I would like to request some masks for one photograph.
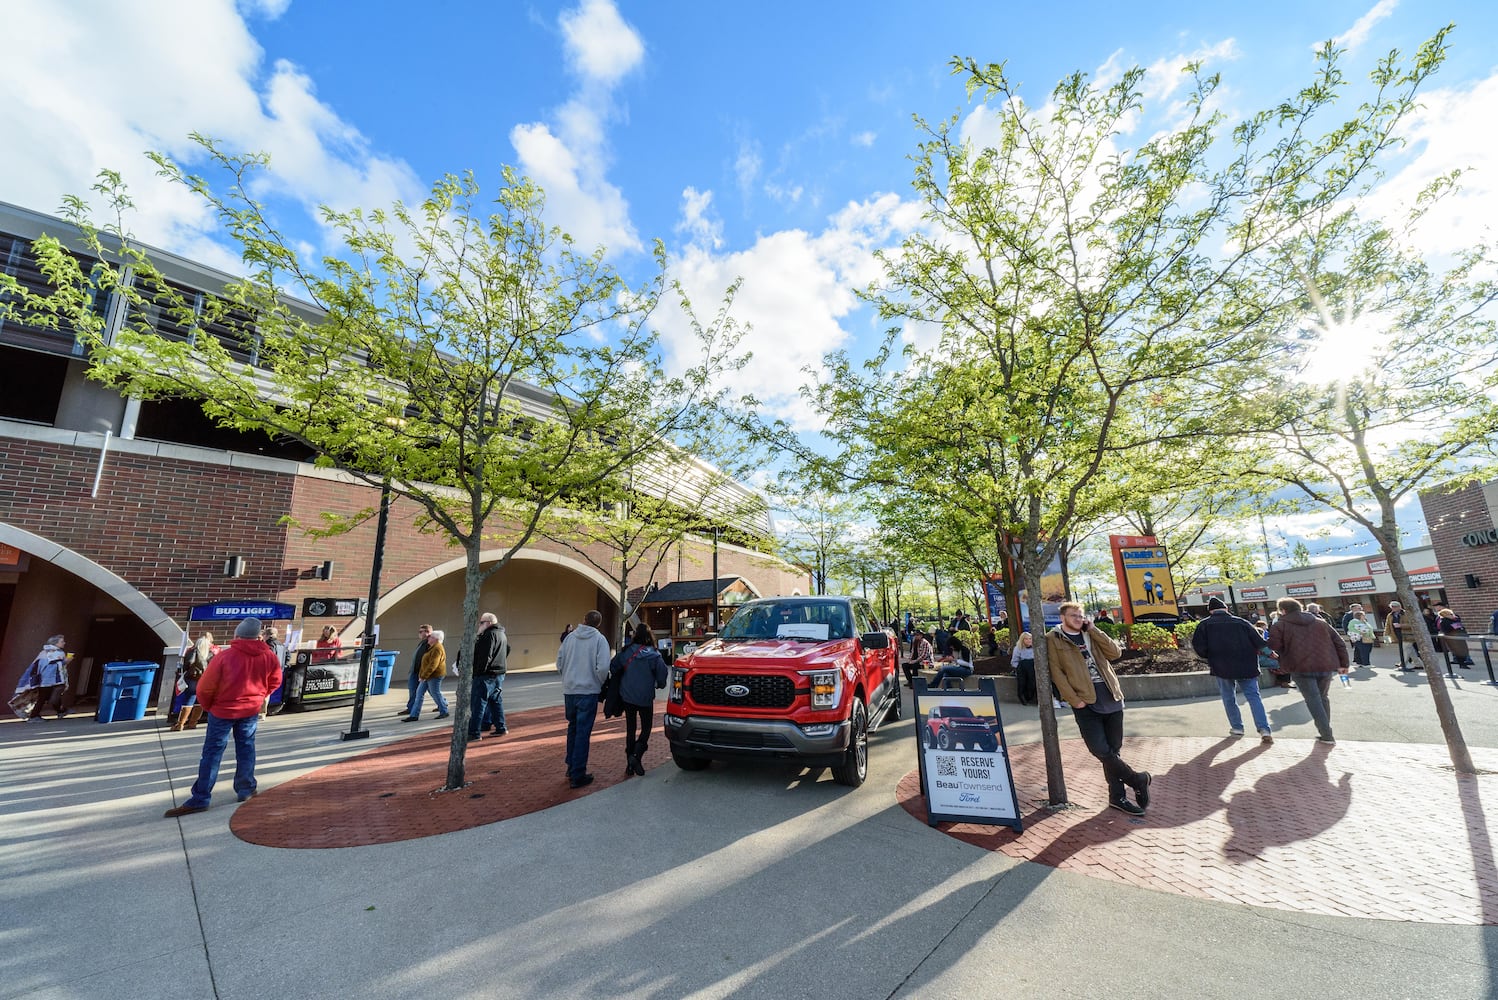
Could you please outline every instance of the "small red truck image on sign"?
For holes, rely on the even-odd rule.
[[[998,739],[988,722],[964,706],[938,705],[931,708],[925,721],[925,731],[926,745],[931,748],[945,750],[964,749],[992,752],[998,749]]]
[[[664,726],[675,763],[684,770],[700,770],[716,759],[791,760],[809,767],[830,767],[837,783],[857,787],[865,781],[868,768],[868,734],[886,719],[899,719],[902,709],[896,638],[879,624],[868,602],[854,597],[772,597],[745,603],[717,635],[672,665]]]

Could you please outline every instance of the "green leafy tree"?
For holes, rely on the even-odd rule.
[[[543,192],[509,170],[492,201],[483,202],[473,177],[444,176],[420,205],[369,212],[323,209],[323,223],[341,244],[341,252],[312,262],[274,225],[251,193],[264,156],[227,154],[212,140],[199,138],[227,194],[158,155],[159,169],[210,205],[239,249],[250,275],[203,301],[167,281],[117,221],[111,232],[93,228],[79,199],[69,199],[69,216],[84,231],[83,253],[99,262],[90,273],[58,239],[37,240],[35,250],[56,294],[11,303],[39,318],[75,323],[91,354],[90,376],[135,396],[199,399],[206,413],[223,425],[299,441],[328,464],[416,503],[422,529],[440,532],[466,553],[462,650],[474,644],[481,586],[535,536],[548,512],[593,497],[597,485],[662,448],[676,432],[696,426],[720,399],[703,390],[730,362],[737,335],[725,311],[698,332],[700,353],[694,366],[675,377],[666,373],[650,319],[667,286],[662,247],[655,246],[656,274],[632,288],[606,263],[603,250],[580,254],[566,235],[543,224]],[[472,665],[463,657],[446,788],[462,787]],[[107,343],[101,321],[81,305],[94,290],[118,293],[130,309],[126,328]],[[123,220],[129,198],[111,174],[100,186]],[[328,513],[330,531],[366,515]],[[316,317],[283,294],[294,294],[316,307]],[[186,338],[163,335],[169,317]],[[480,556],[487,547],[501,552],[486,566]]]
[[[1290,322],[1311,350],[1309,364],[1282,392],[1299,405],[1266,471],[1296,491],[1304,510],[1332,511],[1368,532],[1379,545],[1404,607],[1419,608],[1403,556],[1396,507],[1422,489],[1478,482],[1494,474],[1498,419],[1498,284],[1491,278],[1492,250],[1487,245],[1465,248],[1438,263],[1411,249],[1411,229],[1455,179],[1443,178],[1425,192],[1404,220],[1366,220],[1341,207],[1307,221],[1302,239],[1287,249],[1283,265],[1298,278],[1304,295]],[[1418,627],[1409,633],[1426,667],[1432,697],[1453,764],[1461,773],[1475,773],[1429,634]],[[1337,352],[1329,369],[1315,364],[1318,349]]]
[[[925,206],[925,225],[884,259],[884,281],[871,297],[896,331],[913,326],[940,332],[936,350],[906,349],[904,371],[896,371],[893,345],[863,365],[835,354],[814,396],[844,453],[864,458],[861,486],[906,489],[932,510],[958,510],[1016,548],[1019,573],[1028,587],[1031,621],[1042,621],[1041,575],[1075,529],[1104,522],[1138,506],[1120,466],[1125,457],[1162,442],[1195,441],[1226,428],[1266,424],[1260,401],[1283,349],[1277,320],[1290,292],[1264,288],[1265,256],[1296,233],[1302,216],[1360,191],[1359,178],[1392,144],[1417,90],[1444,57],[1444,31],[1407,60],[1392,53],[1372,70],[1372,95],[1345,120],[1330,121],[1346,82],[1331,46],[1321,51],[1315,78],[1294,96],[1230,128],[1217,111],[1219,79],[1191,67],[1183,117],[1129,148],[1124,145],[1144,110],[1141,68],[1103,86],[1078,73],[1061,81],[1043,107],[1028,104],[1001,65],[959,59],[953,66],[983,103],[981,115],[920,126],[926,135],[915,158],[915,188]],[[1042,699],[1041,718],[1050,802],[1067,803],[1054,710]],[[883,467],[941,470],[940,477],[885,477]],[[1050,677],[1044,642],[1038,642],[1037,685],[1046,690]]]

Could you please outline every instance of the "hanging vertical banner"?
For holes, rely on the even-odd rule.
[[[924,679],[917,678],[914,687],[917,744],[923,791],[927,801],[927,823],[952,822],[1008,826],[1020,833],[1023,828],[993,679],[980,678],[977,692],[929,689]]]
[[[1051,561],[1041,579],[1041,585],[1045,628],[1060,624],[1059,605],[1067,599],[1068,590],[1067,571],[1062,555],[1058,553]],[[990,624],[995,622],[999,611],[1007,608],[1008,590],[1003,576],[991,574],[982,584],[987,603]],[[1016,560],[1010,559],[1004,569],[1016,579],[1017,599],[1022,631],[1031,631],[1028,590],[1020,580]],[[1000,559],[1005,560],[1005,555],[1001,550]]]
[[[1176,594],[1165,549],[1154,536],[1135,536],[1109,535],[1122,602],[1122,611],[1125,623],[1144,622],[1159,624],[1174,624],[1179,618]]]

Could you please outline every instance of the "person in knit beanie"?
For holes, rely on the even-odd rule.
[[[254,616],[241,621],[229,646],[211,659],[197,686],[198,703],[205,710],[207,723],[198,777],[186,802],[165,811],[167,819],[207,811],[231,731],[235,740],[236,764],[233,786],[241,803],[256,794],[255,763],[255,737],[260,711],[265,699],[281,685],[283,664],[261,637],[263,625]]]

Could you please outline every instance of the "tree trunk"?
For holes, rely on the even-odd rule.
[[[1406,610],[1406,620],[1413,622],[1413,627],[1407,624],[1404,630],[1404,638],[1409,641],[1413,632],[1414,641],[1409,643],[1416,648],[1424,666],[1439,722],[1456,772],[1462,774],[1475,774],[1476,770],[1457,718],[1431,636],[1419,614],[1419,604],[1397,545],[1389,545],[1381,539],[1381,544],[1400,600]]]
[[[1032,555],[1020,561],[1028,598],[1028,605],[1035,654],[1036,692],[1046,766],[1048,805],[1053,807],[1065,805],[1069,802],[1059,746],[1058,721],[1053,701],[1048,653],[1041,581],[1044,564],[1039,558]],[[1021,629],[1011,629],[1013,641],[1017,643]],[[1031,545],[1027,541],[1022,548],[1029,550]]]
[[[477,534],[465,543],[466,560],[462,639],[458,654],[460,663],[454,700],[455,708],[445,791],[461,789],[465,783],[465,757],[469,721],[473,708],[471,701],[473,671],[472,652],[476,637],[480,598],[483,579],[481,572],[481,553],[482,539]]]

